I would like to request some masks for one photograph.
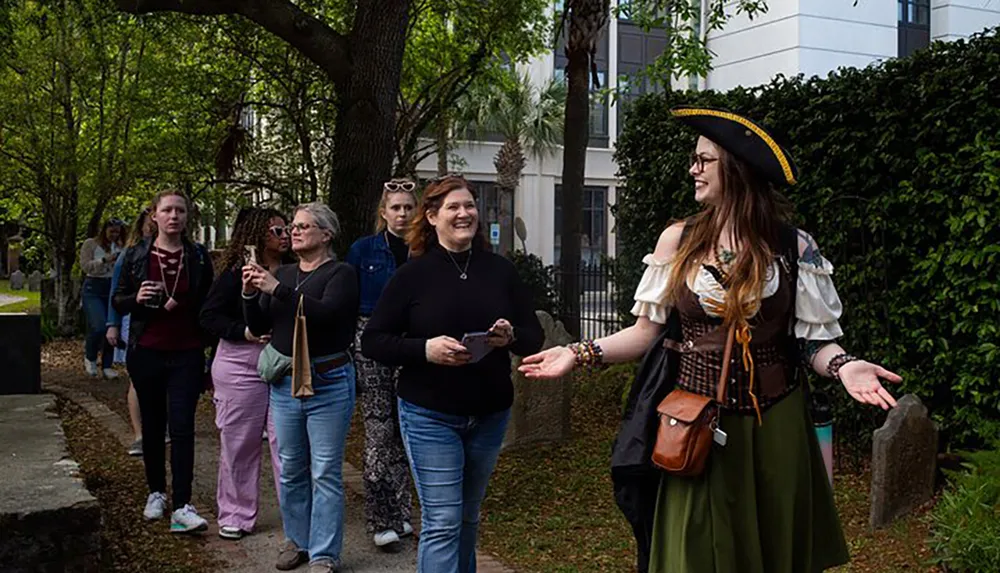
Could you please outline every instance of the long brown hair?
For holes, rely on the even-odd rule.
[[[415,182],[413,189],[408,191],[401,188],[397,188],[391,191],[384,186],[375,215],[374,229],[376,234],[380,233],[387,228],[387,223],[382,214],[388,203],[389,196],[395,194],[400,193],[409,195],[413,199],[415,206],[418,201]],[[413,183],[411,180],[404,178],[391,179],[391,182],[409,182]]]
[[[126,247],[133,247],[145,238],[143,232],[146,223],[150,218],[150,208],[145,208],[140,213],[133,224],[128,236]]]
[[[107,238],[107,232],[109,228],[115,227],[119,227],[120,231],[119,241],[118,242],[120,247],[125,228],[115,219],[107,219],[101,227],[96,237],[94,237],[105,251],[110,250],[112,242]]]
[[[254,207],[245,211],[235,224],[232,237],[222,257],[217,269],[219,274],[226,270],[244,265],[245,245],[254,245],[259,257],[262,257],[266,247],[270,219],[277,217],[287,222],[286,217],[276,210],[271,208],[258,208]]]
[[[725,325],[745,323],[747,311],[759,300],[775,255],[780,250],[780,231],[789,220],[792,211],[789,201],[769,183],[759,176],[743,161],[717,146],[720,153],[721,199],[718,205],[710,205],[687,221],[687,234],[678,249],[665,302],[672,305],[676,302],[699,265],[712,259],[715,246],[719,243],[725,221],[731,222],[733,246],[739,245],[739,251],[728,273],[724,318]]]
[[[436,213],[442,206],[446,198],[451,192],[467,188],[474,200],[478,200],[477,193],[471,184],[463,177],[459,175],[450,175],[438,180],[434,180],[425,188],[415,214],[411,220],[406,235],[406,241],[410,248],[411,256],[419,256],[438,243],[438,239],[435,229],[427,219],[427,213]],[[487,243],[482,229],[481,220],[477,222],[477,231],[473,239],[473,248],[484,248]]]

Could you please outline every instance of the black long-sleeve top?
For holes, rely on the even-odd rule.
[[[252,333],[257,336],[271,332],[271,345],[281,353],[291,356],[292,352],[295,318],[300,296],[304,296],[304,312],[306,319],[310,357],[315,358],[347,351],[354,339],[359,299],[357,278],[353,267],[345,263],[329,261],[309,273],[300,271],[297,264],[282,265],[274,274],[279,283],[272,295],[261,294],[251,299],[243,299],[244,318]]]
[[[247,325],[244,316],[241,296],[242,286],[241,270],[237,268],[224,270],[217,278],[209,291],[201,310],[199,320],[201,328],[215,337],[231,341],[246,341],[245,334]]]
[[[362,354],[383,364],[402,366],[398,383],[398,395],[406,401],[425,408],[453,415],[484,415],[505,410],[512,405],[511,361],[507,350],[521,356],[538,352],[543,345],[544,333],[535,313],[530,293],[519,277],[514,266],[505,258],[483,250],[463,253],[449,253],[437,245],[421,256],[410,260],[393,275],[382,294],[361,338]],[[506,318],[514,327],[515,341],[507,348],[494,350],[477,363],[460,366],[443,366],[427,362],[425,351],[426,340],[445,334],[459,341],[467,333],[487,331],[499,318]],[[468,265],[466,281],[459,277],[467,261]]]

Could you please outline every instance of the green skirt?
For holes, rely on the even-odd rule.
[[[659,488],[649,569],[650,573],[813,573],[846,563],[849,557],[817,439],[807,412],[803,390],[799,388],[764,412],[762,425],[752,416],[723,413],[719,426],[728,434],[727,446],[713,445],[704,473],[694,479],[665,475]]]

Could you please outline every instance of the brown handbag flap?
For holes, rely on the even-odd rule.
[[[711,397],[703,396],[679,389],[675,389],[666,396],[657,407],[657,411],[660,416],[665,415],[688,424],[693,423],[713,400]]]

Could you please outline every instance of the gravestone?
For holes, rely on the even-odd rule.
[[[899,399],[896,407],[890,412],[884,425],[873,433],[871,506],[870,521],[872,528],[881,528],[918,507],[932,498],[935,478],[938,443],[938,427],[928,416],[927,409],[916,396],[909,394]]]
[[[10,286],[11,290],[22,290],[25,286],[25,282],[26,278],[23,272],[18,270],[11,274],[10,279]]]
[[[28,276],[28,290],[31,292],[39,292],[41,289],[42,274],[37,269]]]
[[[0,395],[17,394],[36,394],[41,392],[41,318],[40,314],[15,313],[0,313],[0,387]]]
[[[570,438],[571,379],[569,376],[552,380],[527,379],[516,370],[522,361],[519,357],[513,357],[512,362],[512,376],[515,396],[510,419],[503,445],[504,449],[525,444],[544,441],[560,441]],[[545,334],[543,349],[564,345],[574,341],[562,324],[544,311],[535,311]]]

